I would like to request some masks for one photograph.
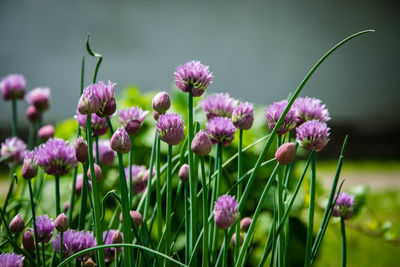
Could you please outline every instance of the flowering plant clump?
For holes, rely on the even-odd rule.
[[[332,216],[340,217],[342,241],[342,267],[346,262],[345,221],[355,215],[354,197],[341,192],[340,171],[347,142],[346,136],[327,202],[318,231],[315,236],[314,217],[320,215],[315,209],[315,205],[322,205],[316,191],[316,157],[328,144],[331,132],[327,124],[331,115],[321,100],[310,97],[298,97],[306,82],[328,55],[347,41],[369,31],[364,31],[345,39],[319,61],[288,99],[264,104],[266,123],[257,126],[255,105],[245,101],[239,102],[226,93],[219,93],[203,96],[210,86],[214,76],[207,66],[197,61],[191,61],[177,67],[171,78],[187,101],[184,109],[166,92],[159,92],[142,108],[144,101],[130,102],[123,109],[115,92],[115,83],[96,80],[102,57],[91,50],[88,37],[86,46],[89,54],[98,60],[91,84],[81,90],[81,94],[75,105],[76,132],[65,139],[58,137],[68,135],[56,125],[43,125],[43,116],[50,106],[50,88],[37,88],[28,93],[25,98],[29,106],[25,115],[30,125],[27,143],[20,139],[16,111],[16,101],[25,95],[26,81],[22,75],[10,75],[3,78],[0,89],[4,100],[12,102],[12,134],[1,143],[1,162],[10,169],[10,187],[1,212],[1,243],[0,266],[176,266],[236,266],[263,265],[286,266],[288,258],[299,256],[289,254],[288,244],[293,242],[289,216],[300,189],[305,196],[306,203],[297,209],[308,209],[308,218],[300,220],[308,227],[301,234],[306,237],[303,264],[308,267],[314,262]],[[259,227],[268,231],[268,238],[262,238],[264,254],[254,253],[250,247],[260,245],[256,235]],[[260,224],[261,213],[270,213],[270,221]],[[264,132],[257,141],[253,132],[258,127]],[[145,119],[151,106],[155,121]],[[305,177],[309,178],[309,187],[302,186]],[[47,192],[49,188],[55,189],[55,194]],[[16,183],[21,175],[25,179]],[[197,103],[193,97],[201,98]]]

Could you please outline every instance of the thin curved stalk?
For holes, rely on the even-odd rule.
[[[315,151],[311,152],[312,156],[311,163],[311,171],[310,188],[309,213],[308,220],[307,237],[305,255],[305,265],[306,267],[311,266],[311,259],[313,231],[314,216],[315,194],[316,180],[315,182],[316,176],[316,166]]]

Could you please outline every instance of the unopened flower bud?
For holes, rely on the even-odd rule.
[[[130,151],[131,147],[131,141],[129,136],[125,130],[126,129],[120,128],[116,130],[111,139],[110,145],[113,150],[119,153],[127,153]]]
[[[102,177],[102,171],[100,167],[100,166],[95,163],[94,164],[94,168],[96,181],[100,181]],[[89,169],[87,172],[87,175],[89,179],[91,179],[90,168]]]
[[[30,230],[26,230],[23,235],[22,242],[23,247],[26,251],[31,252],[35,250],[35,247],[34,238]]]
[[[278,148],[275,154],[275,157],[278,162],[283,165],[287,165],[293,161],[296,155],[296,151],[295,144],[293,143],[285,143]]]
[[[100,101],[96,94],[96,86],[97,85],[93,84],[84,89],[84,90],[79,100],[78,105],[78,110],[80,114],[85,115],[98,112],[100,108]]]
[[[36,108],[35,106],[31,105],[26,110],[25,114],[27,119],[31,122],[38,122],[40,119],[40,113]]]
[[[240,229],[245,232],[247,232],[251,224],[251,218],[249,217],[245,217],[241,220],[240,225]]]
[[[113,235],[112,238],[112,244],[116,244],[123,243],[123,238],[122,233],[118,230],[116,230]]]
[[[155,119],[157,122],[160,114],[156,111],[154,109],[153,114],[154,121]]]
[[[141,125],[140,121],[136,120],[133,120],[128,122],[125,127],[126,132],[131,136],[136,135],[139,131],[141,127]]]
[[[236,242],[236,234],[235,232],[232,236],[231,241],[232,246],[235,246]],[[239,236],[240,245],[239,245],[240,247],[243,243],[244,239],[243,240],[243,236],[241,233]]]
[[[22,176],[26,179],[30,179],[34,178],[37,174],[38,170],[37,161],[33,151],[29,152],[28,151],[25,155],[24,162],[22,168],[22,172],[21,170]]]
[[[200,130],[193,139],[191,145],[191,150],[196,154],[202,156],[208,155],[211,152],[212,148],[212,144],[210,138],[209,138],[207,133],[204,130]]]
[[[111,98],[107,100],[102,111],[103,112],[98,112],[96,113],[98,116],[103,118],[108,117],[114,114],[116,110],[116,102],[114,98]]]
[[[69,227],[69,221],[65,214],[64,213],[60,213],[62,214],[59,214],[54,223],[56,229],[60,232],[65,232]]]
[[[46,141],[49,139],[54,137],[54,135],[55,129],[53,125],[46,125],[42,127],[38,130],[38,136],[41,140]]]
[[[178,175],[182,182],[188,182],[189,180],[189,166],[188,164],[184,164],[180,169]]]
[[[9,225],[9,228],[11,232],[15,234],[19,234],[25,228],[25,224],[20,214],[17,214],[11,221]]]
[[[143,218],[141,214],[139,212],[131,210],[130,213],[132,220],[136,227],[139,227],[143,222]],[[122,224],[123,220],[123,216],[121,212],[120,217],[120,221]]]
[[[154,110],[161,114],[165,113],[170,107],[171,104],[169,95],[165,92],[160,92],[156,94],[152,100],[152,106]]]
[[[76,141],[74,145],[75,151],[75,153],[77,160],[83,163],[88,161],[88,146],[86,142],[83,138],[84,137],[79,137]]]
[[[70,202],[68,201],[63,205],[63,210],[65,214],[68,210],[70,206]]]

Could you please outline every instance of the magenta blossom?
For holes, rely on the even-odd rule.
[[[270,130],[273,131],[274,128],[283,112],[288,104],[289,103],[285,100],[281,100],[283,101],[275,102],[266,108],[266,111],[265,116]],[[296,114],[292,107],[290,108],[284,119],[277,132],[278,135],[283,135],[290,131],[291,130],[296,126]]]
[[[23,267],[23,264],[24,256],[16,254],[12,252],[6,253],[2,252],[4,253],[0,254],[0,266],[3,267]]]
[[[236,129],[231,120],[227,118],[221,117],[217,117],[207,122],[206,128],[207,134],[208,134],[210,139],[213,144],[221,143],[225,146],[229,145],[233,140],[235,136]]]
[[[27,101],[29,105],[33,105],[34,106],[40,111],[44,111],[48,109],[49,105],[50,96],[51,96],[49,88],[45,87],[46,88],[37,88],[31,91],[25,96],[25,100]]]
[[[96,240],[91,232],[79,231],[72,230],[68,230],[63,233],[63,257],[66,258],[74,254],[86,249],[97,246]],[[60,239],[59,233],[52,242],[52,244],[56,252],[59,253]],[[77,257],[78,260],[84,262],[92,256],[94,252],[92,251]]]
[[[236,222],[239,217],[238,202],[236,201],[234,195],[233,197],[228,195],[224,195],[219,197],[215,203],[214,210],[214,220],[218,228],[226,230],[227,229],[231,226],[236,223]]]
[[[0,153],[1,157],[5,159],[4,161],[9,164],[18,164],[23,162],[24,157],[27,145],[21,140],[17,137],[11,137],[6,139],[4,143],[1,144],[1,148]]]
[[[201,64],[199,61],[191,61],[183,65],[178,66],[174,74],[175,76],[175,82],[179,90],[183,92],[187,92],[191,91],[194,97],[200,97],[212,82],[213,74],[209,71],[209,67]]]
[[[323,150],[327,144],[329,140],[330,132],[330,128],[326,124],[316,120],[308,121],[296,128],[297,136],[297,140],[301,146],[307,150],[315,149],[316,152]]]
[[[207,120],[211,120],[212,118],[219,117],[224,117],[231,118],[233,111],[237,104],[237,100],[231,98],[229,94],[227,93],[217,93],[206,97],[203,101],[201,101],[199,105],[201,106],[207,117]]]
[[[307,121],[316,120],[322,122],[326,122],[331,119],[328,110],[326,109],[326,105],[322,103],[322,101],[316,98],[304,97],[298,97],[293,104],[293,108],[296,113],[296,120],[297,126]]]
[[[120,110],[119,115],[119,121],[129,135],[133,135],[137,134],[141,127],[144,121],[146,116],[148,113],[148,111],[143,111],[141,108],[137,107],[128,107],[128,108]]]
[[[25,93],[26,83],[25,79],[23,75],[15,74],[10,74],[3,78],[0,84],[0,88],[2,96],[4,100],[18,99],[22,99],[24,97]]]
[[[183,140],[184,134],[184,124],[183,120],[181,116],[175,113],[167,113],[160,115],[160,116],[156,125],[157,129],[160,139],[170,145],[177,145]]]
[[[92,135],[95,136],[100,136],[106,134],[108,130],[108,124],[106,119],[100,117],[95,114],[91,114],[91,121]],[[84,130],[86,129],[86,123],[87,115],[83,115],[78,112],[77,112],[75,116],[74,116],[80,127]]]
[[[254,113],[253,104],[252,104],[248,102],[244,102],[246,103],[241,103],[237,106],[234,109],[232,115],[232,121],[237,128],[240,129],[244,130],[248,130],[252,127],[254,119]]]

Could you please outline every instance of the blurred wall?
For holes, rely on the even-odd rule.
[[[383,131],[396,132],[400,124],[400,110],[398,106],[400,78],[399,72],[400,10],[398,2],[381,1],[208,1],[52,1],[0,1],[0,78],[12,72],[25,74],[29,89],[39,86],[49,86],[52,90],[52,106],[44,119],[53,122],[73,115],[77,104],[80,74],[80,62],[86,34],[91,32],[93,49],[105,56],[99,75],[100,79],[118,82],[117,91],[129,84],[136,84],[143,90],[170,90],[174,81],[173,73],[176,66],[192,59],[197,59],[210,66],[216,77],[208,92],[226,91],[236,98],[255,102],[264,106],[286,97],[292,92],[315,62],[334,44],[350,34],[366,29],[375,29],[376,33],[365,35],[352,41],[340,49],[321,66],[305,87],[302,94],[321,98],[327,105],[333,118],[332,124],[354,126],[362,133],[375,134]],[[4,129],[10,121],[10,104],[0,101],[0,123]],[[89,83],[95,61],[87,57],[87,77],[85,85]],[[24,123],[23,113],[26,105],[19,105],[20,123]]]

